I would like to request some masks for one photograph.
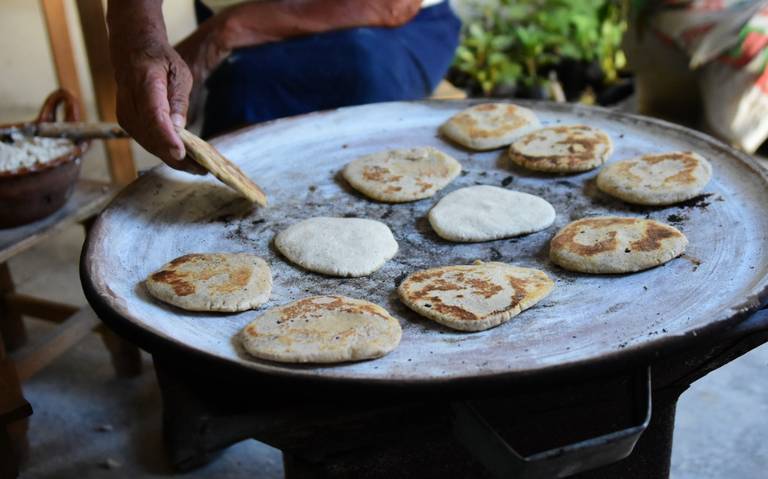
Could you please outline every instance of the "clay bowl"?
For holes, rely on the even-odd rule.
[[[87,142],[80,142],[75,144],[69,152],[47,163],[29,168],[23,168],[6,172],[0,172],[0,228],[14,227],[30,223],[51,215],[62,207],[71,196],[79,176],[82,155],[88,147]],[[80,117],[77,103],[72,95],[66,91],[60,89],[50,94],[43,105],[35,122],[49,122],[56,121],[56,112],[61,106],[64,110],[64,121],[79,121]]]

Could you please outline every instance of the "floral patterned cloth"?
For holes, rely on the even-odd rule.
[[[696,71],[705,97],[704,102],[708,122],[718,134],[748,152],[754,152],[768,137],[768,0],[633,0],[634,15],[644,28],[649,28],[667,42],[683,50],[690,59],[689,67]]]

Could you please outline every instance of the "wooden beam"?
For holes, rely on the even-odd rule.
[[[116,122],[116,95],[117,91],[110,59],[104,7],[101,0],[77,0],[77,5],[94,88],[95,98],[99,116],[102,121]],[[129,140],[121,139],[105,141],[108,158],[110,175],[113,181],[120,185],[128,184],[136,178],[136,172]]]
[[[67,23],[66,6],[64,0],[40,0],[45,21],[52,55],[59,86],[73,94],[79,103],[81,113],[84,121],[86,116],[75,56]]]
[[[19,378],[23,381],[31,377],[62,354],[75,345],[91,332],[101,322],[91,308],[86,307],[80,310],[58,326],[46,336],[14,352],[10,356],[15,365]]]
[[[67,304],[50,301],[45,299],[23,294],[13,292],[5,295],[5,303],[10,311],[19,315],[28,316],[54,322],[63,322],[78,311],[78,307]]]
[[[15,293],[14,285],[12,279],[7,263],[3,262],[0,265],[0,337],[6,348],[10,351],[16,350],[24,345],[27,341],[27,332],[21,316],[12,309],[5,299],[7,295]]]
[[[24,419],[33,413],[29,403],[24,399],[19,378],[13,363],[7,356],[3,343],[2,333],[0,333],[0,478],[15,477],[18,473],[18,465],[28,454],[29,445],[27,437],[28,420]]]

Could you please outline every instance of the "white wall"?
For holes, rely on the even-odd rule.
[[[50,52],[41,8],[38,0],[0,0],[0,45],[4,45],[0,52],[0,122],[26,119],[35,114],[45,96],[57,87],[57,83]],[[93,98],[91,82],[79,27],[79,20],[74,0],[66,0],[67,18],[74,46],[83,95],[90,112],[89,116],[93,117]],[[164,9],[170,39],[174,42],[182,38],[194,28],[194,18],[191,0],[165,0]]]

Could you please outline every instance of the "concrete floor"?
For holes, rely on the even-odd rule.
[[[139,378],[128,380],[114,379],[107,355],[98,338],[91,336],[59,359],[56,363],[25,384],[25,394],[36,410],[30,421],[31,459],[23,469],[22,478],[145,478],[164,477],[174,474],[163,458],[160,427],[160,400],[150,360],[145,356],[145,372]],[[766,477],[768,465],[768,350],[768,344],[702,379],[683,395],[679,404],[673,456],[673,479],[756,479]],[[53,240],[38,246],[11,260],[11,268],[22,292],[39,293],[44,290],[51,299],[85,305],[75,267],[84,235],[78,228],[72,228]],[[230,449],[213,464],[185,475],[190,478],[278,478],[283,476],[280,452],[256,441],[248,441]],[[103,176],[105,171],[97,150],[87,161],[86,170],[90,176]],[[35,321],[28,321],[32,335],[43,333],[49,325]],[[139,164],[146,167],[153,162],[145,154],[139,154]]]

